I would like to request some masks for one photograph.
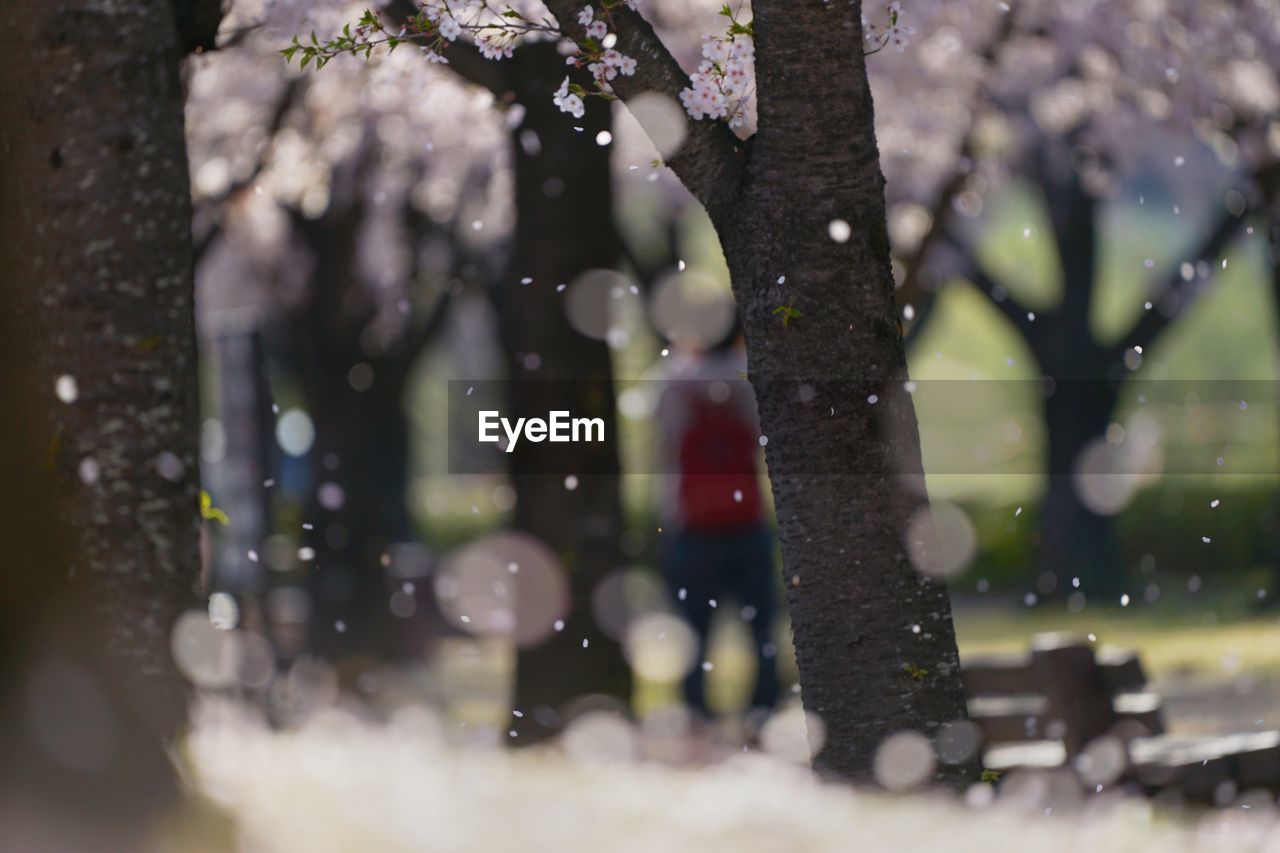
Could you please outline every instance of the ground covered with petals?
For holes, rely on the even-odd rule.
[[[1095,798],[1048,809],[1033,793],[975,807],[933,795],[891,796],[824,784],[800,767],[752,753],[692,771],[651,761],[608,760],[589,751],[577,758],[550,750],[507,751],[447,744],[437,723],[422,711],[401,712],[386,723],[371,723],[341,711],[326,710],[298,729],[274,732],[241,707],[212,704],[201,709],[186,747],[193,783],[232,817],[240,849],[259,851],[418,850],[697,851],[856,850],[865,851],[1107,851],[1280,851],[1280,822],[1273,809],[1225,810],[1169,818],[1143,800]]]

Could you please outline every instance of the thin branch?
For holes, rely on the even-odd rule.
[[[897,292],[900,305],[912,304],[916,311],[916,319],[910,324],[912,329],[921,324],[928,312],[925,307],[924,291],[920,280],[925,258],[949,225],[954,201],[967,182],[970,172],[968,165],[972,162],[980,106],[997,63],[1000,50],[1013,34],[1017,6],[1001,15],[1000,24],[979,55],[985,70],[984,78],[970,98],[968,122],[955,156],[956,167],[938,192],[931,210],[930,226],[915,249],[906,260],[903,281]]]
[[[1143,312],[1131,328],[1109,349],[1109,359],[1120,360],[1127,349],[1135,347],[1148,347],[1171,322],[1183,313],[1202,291],[1214,280],[1221,257],[1239,232],[1247,218],[1250,208],[1238,215],[1224,209],[1213,228],[1191,255],[1178,262],[1164,277],[1164,285],[1152,300],[1152,308]],[[1182,263],[1188,263],[1197,268],[1189,280],[1181,273]],[[1208,264],[1208,274],[1202,277],[1199,271],[1200,264]]]
[[[749,144],[737,138],[724,121],[695,121],[685,116],[686,136],[682,148],[665,162],[686,187],[706,208],[713,221],[720,221],[731,212],[737,201],[747,162]],[[655,92],[677,100],[682,89],[690,85],[689,78],[660,40],[650,23],[639,13],[619,5],[610,11],[617,24],[617,50],[637,60],[636,74],[630,77],[620,76],[612,82],[615,92],[624,102],[643,93]],[[580,43],[586,40],[585,28],[577,22],[577,13],[583,4],[580,0],[545,0],[545,5],[556,17],[565,33]],[[644,116],[636,116],[644,128]]]
[[[1041,135],[1031,160],[1032,177],[1043,199],[1052,234],[1062,281],[1062,300],[1055,313],[1065,317],[1078,328],[1087,328],[1098,281],[1098,238],[1100,201],[1089,189],[1072,160],[1072,151],[1081,128],[1070,131],[1058,144]]]
[[[448,19],[456,31],[447,35],[442,26],[419,15],[405,19],[398,33],[373,11],[367,11],[353,30],[348,24],[339,35],[321,44],[313,33],[309,44],[296,37],[281,53],[289,60],[300,54],[302,67],[314,62],[317,70],[338,55],[368,56],[376,46],[385,45],[388,51],[403,43],[414,43],[441,59],[452,47],[451,42],[463,31],[487,42],[486,48],[499,52],[510,50],[513,39],[532,33],[567,38],[582,51],[576,64],[594,61],[602,52],[579,19],[581,0],[548,0],[544,5],[557,18],[535,21],[511,10],[490,21],[479,13],[494,11],[485,2],[470,20]],[[724,224],[733,215],[746,171],[749,143],[738,138],[724,121],[697,121],[684,117],[684,143],[667,163],[687,189],[704,205],[713,222]],[[595,92],[574,93],[575,98],[592,95],[625,101],[646,93],[658,93],[676,101],[691,82],[647,20],[624,4],[612,4],[604,9],[615,40],[613,47],[636,62],[635,73],[610,76],[608,85],[601,79]],[[495,31],[499,34],[496,42],[484,35]],[[644,128],[646,116],[636,116]]]
[[[467,82],[485,89],[497,96],[504,94],[512,85],[510,78],[510,63],[485,59],[473,43],[457,40],[443,48],[441,53],[448,61],[449,67]],[[411,0],[392,0],[382,11],[388,23],[398,27],[419,11],[419,4]]]
[[[258,22],[234,29],[219,32],[219,37],[223,40],[214,48],[221,51],[241,46],[251,35],[265,27],[265,22]]]
[[[453,294],[449,288],[444,288],[434,302],[429,313],[422,323],[407,331],[403,345],[403,351],[410,361],[436,338],[443,329],[450,309],[453,303]]]
[[[979,260],[974,250],[959,243],[951,234],[947,233],[943,237],[944,243],[954,249],[963,260],[961,274],[1015,327],[1023,338],[1030,343],[1037,327],[1031,319],[1031,312],[1004,286],[997,280]]]
[[[266,141],[260,149],[252,168],[246,176],[234,182],[216,199],[205,202],[216,207],[212,222],[205,231],[193,240],[193,260],[198,264],[223,230],[223,220],[228,204],[257,181],[270,161],[278,134],[287,116],[297,100],[301,87],[301,78],[293,78],[287,81],[266,125]]]
[[[429,314],[419,322],[411,322],[403,335],[398,348],[407,363],[414,361],[417,355],[435,339],[444,326],[453,297],[452,287],[444,286],[433,302]],[[409,250],[410,264],[406,279],[412,286],[420,283],[422,273],[420,262],[422,247],[420,243],[432,230],[432,221],[412,203],[410,191],[403,201],[401,220]],[[457,277],[459,262],[458,254],[465,252],[460,245],[452,249],[453,261],[450,279]],[[456,215],[452,228],[456,229],[458,224]],[[413,320],[417,320],[418,311],[414,311]],[[410,188],[417,183],[416,179],[409,184]]]

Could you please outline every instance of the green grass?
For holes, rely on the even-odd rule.
[[[1235,242],[1226,266],[1199,299],[1148,349],[1135,380],[1276,380],[1275,309],[1259,231]],[[1152,282],[1160,282],[1198,235],[1193,210],[1174,216],[1171,206],[1148,199],[1145,205],[1123,196],[1107,205],[1102,217],[1099,283],[1091,320],[1093,334],[1101,341],[1111,341],[1137,318]],[[930,322],[908,356],[916,380],[1028,380],[1037,377],[1039,368],[1025,342],[983,296],[962,280],[942,289]],[[1017,186],[992,200],[978,249],[996,278],[1032,310],[1044,313],[1060,301],[1061,287],[1054,244],[1037,195]],[[930,489],[933,496],[999,504],[1031,499],[1042,489],[1043,428],[1040,412],[1026,385],[1014,383],[1002,398],[991,381],[978,386],[983,399],[967,408],[981,413],[990,433],[998,426],[1016,425],[1019,438],[982,476],[930,475]],[[1215,445],[1230,444],[1238,470],[1277,471],[1276,425],[1280,418],[1267,384],[1242,390],[1255,395],[1247,413],[1211,410],[1195,422],[1176,413],[1164,420],[1167,453],[1180,456]],[[917,399],[926,467],[949,467],[955,456],[976,446],[978,424],[958,405],[931,406],[925,393]],[[1124,423],[1136,409],[1134,399],[1122,400],[1117,420]]]
[[[1058,610],[1021,608],[1013,604],[978,606],[961,604],[956,607],[955,621],[962,659],[973,656],[1026,650],[1033,635],[1045,632],[1064,632],[1085,637],[1093,633],[1098,644],[1138,649],[1149,675],[1159,676],[1192,671],[1204,674],[1232,674],[1244,671],[1273,675],[1280,674],[1280,611],[1272,611],[1268,617],[1243,613],[1221,615],[1213,606],[1194,608],[1185,605],[1160,608],[1126,609],[1089,608],[1075,615]]]

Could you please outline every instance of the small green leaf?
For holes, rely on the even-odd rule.
[[[202,489],[200,492],[200,511],[202,519],[217,521],[225,526],[229,525],[229,518],[225,512],[214,506],[210,495],[207,491]]]
[[[796,309],[791,305],[781,305],[774,308],[771,313],[774,315],[781,315],[784,329],[789,326],[789,322],[793,319],[798,319],[803,316],[800,311]]]
[[[903,664],[902,669],[907,675],[915,681],[922,681],[928,674],[928,670],[912,663],[908,662]]]

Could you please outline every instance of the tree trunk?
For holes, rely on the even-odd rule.
[[[312,650],[336,658],[348,655],[401,658],[409,651],[406,628],[390,609],[389,602],[393,591],[382,559],[391,546],[412,539],[408,507],[409,432],[403,401],[408,366],[373,358],[374,381],[367,391],[355,391],[346,379],[350,366],[306,366],[306,387],[316,430],[309,498],[304,505],[304,516],[316,525],[308,540],[316,552],[315,570],[310,576],[313,586]],[[341,488],[341,506],[326,505],[331,491],[329,483]]]
[[[86,699],[72,728],[81,736],[100,735],[108,740],[89,771],[55,749],[21,756],[59,772],[98,780],[94,800],[146,809],[172,784],[160,742],[175,735],[185,716],[186,687],[170,659],[170,630],[182,610],[198,605],[197,400],[191,257],[191,216],[177,37],[168,0],[65,0],[53,3],[25,0],[0,18],[0,81],[6,94],[0,101],[0,261],[9,285],[21,362],[31,378],[31,405],[17,408],[35,436],[25,476],[7,480],[40,499],[30,460],[44,458],[52,466],[57,500],[72,535],[63,560],[53,553],[57,543],[21,550],[32,562],[4,574],[34,576],[20,600],[3,595],[6,606],[23,609],[27,625],[61,629],[38,639],[27,632],[20,640],[37,677],[55,668],[57,684]],[[76,700],[60,693],[37,710],[56,724]],[[36,515],[32,528],[14,532],[18,540],[47,530],[37,508],[22,508]],[[20,746],[10,746],[5,770],[20,773]]]
[[[261,598],[270,579],[265,567],[249,558],[270,532],[270,501],[262,483],[274,474],[275,418],[270,408],[261,336],[257,330],[217,332],[208,344],[209,359],[214,363],[218,417],[226,438],[225,456],[205,472],[204,483],[219,508],[228,516],[229,524],[213,524],[206,530],[211,540],[210,591],[225,591],[240,596],[243,604],[249,596]]]
[[[306,295],[267,333],[277,359],[299,382],[316,434],[308,456],[310,479],[302,506],[302,521],[313,526],[302,538],[315,552],[314,567],[306,573],[312,599],[308,646],[311,651],[348,664],[340,668],[346,684],[377,659],[397,658],[410,651],[407,637],[413,632],[389,609],[392,590],[382,558],[390,546],[412,539],[408,506],[409,428],[403,395],[417,352],[401,339],[384,352],[372,351],[367,332],[374,310],[363,291],[357,259],[361,227],[367,212],[362,181],[374,154],[367,140],[346,162],[337,165],[331,207],[320,218],[292,217],[296,235],[310,258]],[[351,372],[360,364],[363,376]]]
[[[606,436],[616,435],[610,352],[604,342],[585,337],[569,325],[558,284],[569,284],[586,270],[616,267],[620,250],[613,218],[609,146],[597,145],[597,134],[611,129],[610,103],[591,98],[584,119],[572,121],[582,132],[571,131],[546,93],[555,90],[567,69],[552,42],[520,46],[514,59],[515,99],[527,108],[523,123],[513,131],[516,220],[514,240],[508,271],[496,294],[509,373],[508,392],[512,409],[537,413],[557,409],[606,421]],[[525,715],[513,721],[518,743],[534,742],[557,729],[568,703],[584,694],[603,695],[629,704],[631,676],[619,643],[602,632],[592,614],[591,597],[602,578],[622,564],[618,543],[621,527],[618,461],[613,441],[574,447],[588,475],[578,475],[576,489],[566,488],[567,471],[550,474],[543,460],[557,455],[555,444],[520,442],[511,456],[511,477],[516,494],[515,527],[545,542],[558,556],[568,572],[571,600],[564,628],[539,645],[519,651],[514,705]]]
[[[1111,515],[1095,512],[1081,500],[1076,473],[1082,454],[1092,442],[1103,438],[1119,401],[1106,348],[1097,342],[1091,327],[1092,306],[1098,283],[1099,199],[1089,190],[1075,166],[1070,146],[1044,139],[1033,159],[1033,173],[1042,193],[1056,245],[1062,283],[1062,302],[1054,311],[1044,312],[1035,324],[1019,327],[1042,370],[1054,383],[1052,395],[1045,399],[1043,415],[1048,447],[1047,487],[1041,504],[1034,558],[1037,576],[1032,581],[1037,595],[1069,596],[1076,588],[1096,602],[1116,602],[1127,581]]]
[[[111,632],[121,616],[104,614],[98,605],[97,590],[73,571],[72,520],[60,505],[54,479],[42,464],[46,443],[33,421],[13,416],[0,422],[0,482],[22,486],[0,490],[0,538],[5,544],[6,571],[0,572],[0,732],[4,745],[4,761],[0,766],[0,849],[141,849],[156,816],[174,805],[179,789],[163,741],[175,732],[179,712],[152,714],[132,660],[110,654]],[[33,412],[46,388],[33,381],[29,368],[30,341],[21,341],[8,314],[0,315],[0,384],[15,412]]]
[[[1280,338],[1280,190],[1268,182],[1263,185],[1270,194],[1271,203],[1267,210],[1266,223],[1268,239],[1265,260],[1271,275],[1273,320],[1275,324],[1275,332]],[[1280,541],[1273,546],[1270,563],[1271,571],[1271,582],[1268,586],[1269,593],[1261,606],[1270,610],[1280,609]],[[1271,181],[1280,180],[1280,163],[1274,169],[1265,173]],[[1280,495],[1277,495],[1273,512],[1280,518]]]
[[[754,4],[759,126],[739,205],[712,213],[728,260],[747,338],[751,380],[756,390],[777,514],[804,706],[824,722],[827,737],[815,763],[824,770],[852,780],[871,780],[877,748],[894,732],[909,728],[931,736],[940,724],[966,716],[949,602],[944,585],[914,571],[903,544],[910,518],[926,503],[917,427],[910,396],[902,392],[906,369],[890,267],[884,194],[861,41],[858,4],[795,4],[773,0]],[[937,779],[973,779],[971,766],[936,770]],[[848,222],[847,237],[836,220]]]
[[[1076,473],[1082,454],[1093,441],[1103,439],[1117,404],[1118,389],[1108,380],[1066,379],[1055,383],[1052,395],[1045,401],[1044,418],[1048,447],[1047,488],[1041,503],[1035,552],[1037,572],[1034,592],[1043,597],[1067,597],[1078,588],[1089,600],[1101,603],[1115,603],[1125,588],[1126,578],[1111,515],[1094,511],[1081,500]]]

